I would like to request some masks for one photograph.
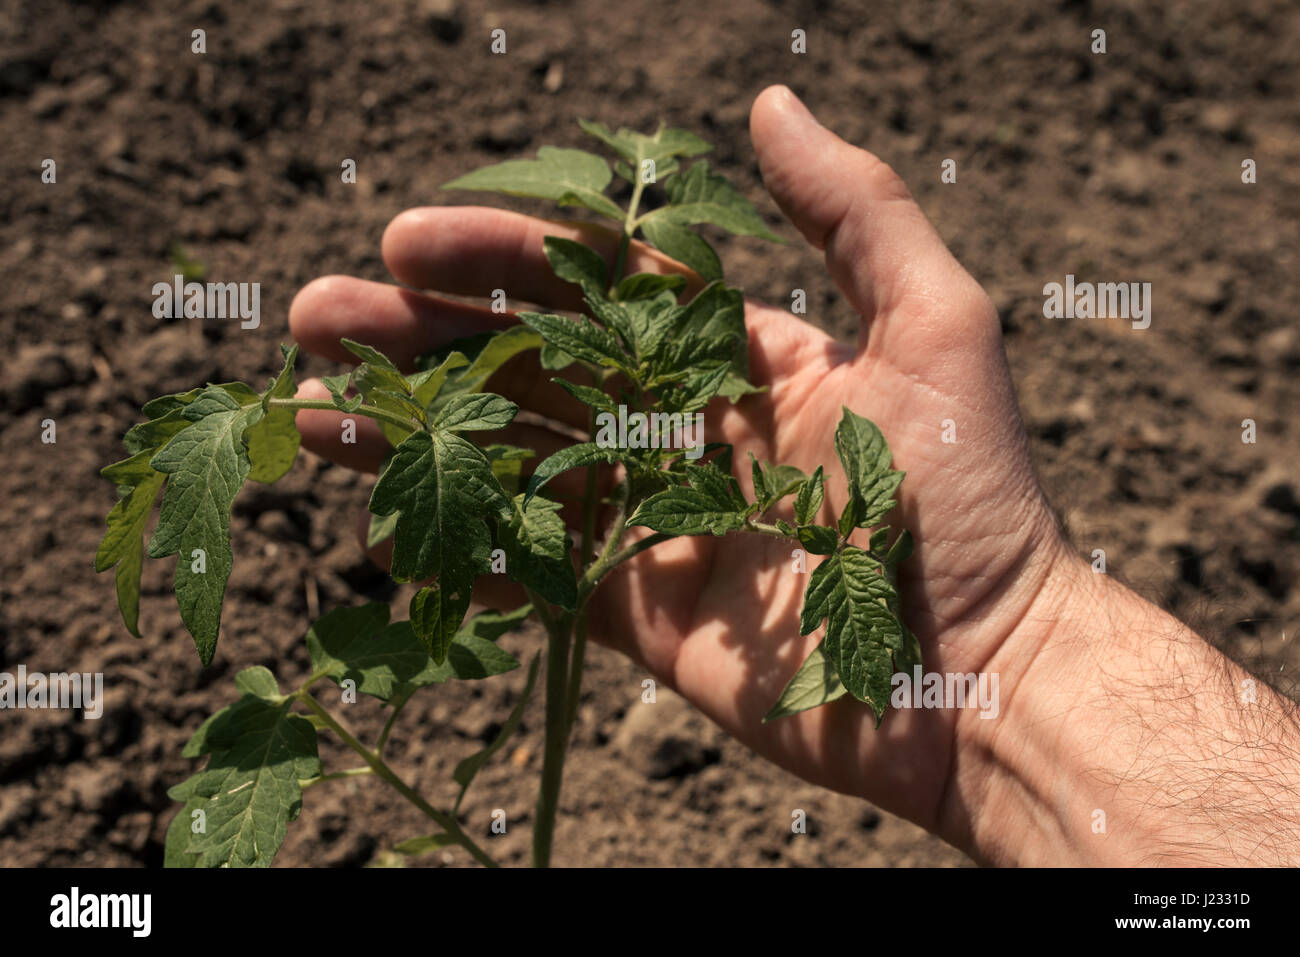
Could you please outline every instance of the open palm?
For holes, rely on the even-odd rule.
[[[863,321],[857,346],[840,343],[783,310],[747,302],[751,380],[770,389],[733,405],[715,401],[705,414],[709,440],[732,443],[739,463],[747,454],[810,471],[827,466],[825,522],[832,523],[847,494],[831,440],[843,405],[877,423],[892,447],[895,465],[908,473],[889,523],[912,530],[918,549],[899,574],[904,616],[921,643],[927,672],[998,672],[1004,703],[1033,658],[1041,629],[1025,625],[1050,615],[1049,575],[1068,554],[1032,472],[994,309],[977,282],[954,260],[896,175],[879,160],[822,129],[785,87],[772,87],[755,100],[750,129],[767,188],[801,233],[825,253],[830,273]],[[978,738],[961,730],[980,720],[971,709],[892,712],[877,731],[871,710],[849,698],[763,726],[761,719],[819,636],[799,637],[799,613],[808,572],[798,570],[791,543],[752,535],[674,539],[643,553],[607,577],[590,605],[592,636],[633,657],[745,744],[810,781],[860,796],[967,845],[961,810],[950,806],[963,743]],[[580,309],[576,288],[553,277],[542,249],[546,234],[578,239],[614,257],[617,236],[587,225],[559,224],[488,208],[453,207],[410,210],[393,221],[384,237],[383,255],[394,276],[411,287],[484,298],[503,286],[512,298],[556,310]],[[327,277],[304,288],[291,308],[291,327],[305,349],[347,362],[340,336],[369,342],[408,366],[415,356],[460,336],[499,326],[509,317],[409,290],[343,277]],[[570,426],[582,426],[585,410],[549,381],[533,354],[512,361],[487,386],[526,408]],[[358,444],[339,444],[339,413],[307,410],[298,416],[305,445],[345,465],[374,470],[387,446],[369,419],[358,423]],[[572,441],[537,421],[517,422],[503,440],[534,448],[543,456]],[[686,272],[682,267],[638,243],[629,255],[628,271]],[[310,381],[299,394],[324,397],[324,386]]]

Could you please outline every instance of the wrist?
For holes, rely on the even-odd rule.
[[[970,850],[989,863],[1034,865],[1279,864],[1296,853],[1300,830],[1298,758],[1300,743],[1294,707],[1220,654],[1185,625],[1070,553],[1056,565],[1019,631],[989,666],[1002,671],[1002,708],[999,720],[969,723],[962,752],[982,755],[967,790]]]

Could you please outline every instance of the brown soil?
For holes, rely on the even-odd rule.
[[[110,579],[90,567],[113,490],[96,475],[147,398],[211,380],[263,381],[273,370],[291,296],[312,277],[336,271],[385,280],[378,241],[386,221],[408,206],[446,201],[436,185],[484,162],[582,142],[576,117],[647,128],[661,116],[716,142],[716,161],[768,212],[745,127],[751,99],[770,82],[788,82],[829,125],[895,164],[961,260],[994,294],[1043,478],[1084,552],[1104,548],[1110,568],[1232,650],[1291,683],[1297,664],[1300,427],[1300,337],[1294,317],[1300,262],[1300,9],[1284,0],[1213,4],[900,2],[847,9],[819,1],[495,3],[397,2],[68,3],[0,0],[1,329],[8,355],[0,385],[4,502],[0,564],[0,669],[104,671],[109,704],[98,724],[61,711],[0,713],[0,865],[157,865],[173,805],[164,792],[193,769],[179,749],[204,716],[229,698],[235,671],[264,663],[286,683],[304,674],[308,611],[394,595],[384,576],[365,561],[351,531],[369,482],[305,456],[279,486],[247,489],[234,511],[235,565],[217,664],[202,671],[168,592],[169,562],[146,567],[142,642],[129,638],[117,618]],[[611,652],[594,649],[567,779],[556,853],[560,864],[962,864],[967,859],[906,823],[803,783],[749,755],[664,691],[653,723],[640,705],[641,673]],[[360,865],[384,860],[387,842],[423,832],[421,817],[371,780],[313,788],[278,861],[287,865]],[[395,739],[396,764],[431,798],[447,799],[453,764],[491,737],[523,683],[519,674],[436,690],[406,716]],[[811,320],[848,336],[854,320],[810,248],[721,242],[729,278],[754,295],[786,303],[793,287],[807,289]],[[177,241],[217,279],[262,282],[262,328],[154,319],[150,286],[172,274],[168,248]],[[493,808],[506,810],[511,829],[491,846],[508,863],[524,862],[540,748],[540,707],[533,703],[520,736],[482,775],[467,800],[466,826],[485,834]],[[1066,275],[1154,283],[1154,323],[1142,333],[1117,320],[1044,320],[1041,287]],[[357,705],[352,724],[376,734],[379,709]],[[506,27],[510,53],[488,55],[488,30]],[[521,656],[539,644],[530,631],[502,639]],[[808,811],[810,836],[789,834],[794,808]],[[358,160],[357,185],[339,182],[342,158]],[[940,162],[957,159],[959,183],[940,183]],[[789,52],[793,28],[808,31],[808,54]],[[190,30],[207,30],[207,54],[190,53]],[[1107,29],[1108,53],[1088,52],[1095,27]],[[1239,165],[1255,158],[1260,182],[1242,185]],[[38,440],[44,418],[57,420],[57,445]],[[57,185],[39,181],[44,158],[57,159]],[[1258,422],[1258,444],[1239,441],[1244,418]],[[447,851],[424,862],[464,863]],[[311,359],[309,374],[337,370]]]

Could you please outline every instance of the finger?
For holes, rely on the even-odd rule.
[[[491,313],[489,309],[452,302],[391,285],[342,276],[327,276],[311,282],[296,294],[289,311],[289,326],[296,340],[310,353],[355,365],[359,360],[339,342],[343,338],[363,342],[381,351],[405,371],[412,371],[417,357],[467,335],[514,325],[513,317]],[[538,350],[529,350],[507,361],[490,379],[485,389],[498,391],[522,407],[576,427],[585,427],[588,418],[584,407],[551,381],[553,373],[540,367]]]
[[[322,357],[355,365],[359,359],[339,342],[343,337],[363,342],[383,352],[407,373],[414,370],[415,358],[458,338],[513,325],[515,320],[484,308],[437,299],[416,291],[346,276],[326,276],[310,282],[297,293],[289,308],[290,331],[303,348]]]
[[[490,297],[495,289],[503,289],[508,299],[534,303],[556,310],[581,311],[584,303],[578,287],[555,276],[545,255],[543,239],[549,235],[585,243],[604,256],[608,270],[612,270],[618,252],[619,234],[603,225],[550,221],[494,208],[471,207],[418,207],[401,213],[387,226],[382,243],[383,258],[394,277],[410,286],[464,296]],[[640,272],[686,275],[690,295],[704,284],[693,271],[637,240],[629,246],[624,275]]]
[[[864,320],[859,344],[864,348],[873,317],[905,309],[911,299],[932,304],[940,290],[950,307],[954,296],[982,296],[982,290],[953,257],[895,171],[871,153],[847,143],[821,125],[787,87],[778,85],[765,89],[754,102],[750,119],[751,134],[766,188],[805,238],[824,253],[831,276]],[[965,318],[980,310],[950,310]]]

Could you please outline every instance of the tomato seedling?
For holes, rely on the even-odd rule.
[[[393,580],[422,583],[400,622],[380,602],[331,610],[306,632],[312,673],[288,693],[263,666],[244,670],[234,679],[238,698],[202,723],[183,751],[207,766],[169,792],[183,807],[168,832],[165,861],[172,866],[268,866],[302,807],[304,790],[330,780],[367,774],[382,779],[430,818],[437,830],[395,845],[409,855],[455,844],[486,865],[493,860],[459,823],[461,801],[479,769],[516,729],[538,677],[540,653],[532,659],[523,693],[493,742],[454,768],[460,794],[450,809],[436,809],[406,784],[382,756],[398,716],[419,690],[451,680],[480,680],[520,667],[495,641],[533,615],[547,629],[545,750],[533,839],[533,863],[548,864],[564,760],[581,688],[590,597],[613,568],[678,535],[757,534],[781,538],[824,559],[809,576],[800,623],[805,636],[827,622],[825,638],[799,669],[764,720],[773,720],[850,695],[872,707],[878,725],[888,706],[891,675],[920,663],[920,647],[902,621],[895,570],[911,551],[911,536],[881,527],[902,478],[876,425],[845,408],[833,441],[848,484],[846,504],[833,526],[818,523],[825,501],[825,473],[751,460],[752,498],[732,475],[732,446],[705,443],[695,426],[712,402],[742,402],[761,390],[749,382],[743,296],[723,282],[719,257],[693,226],[709,222],[735,234],[779,241],[752,205],[702,158],[711,147],[689,131],[661,127],[651,136],[583,121],[582,127],[616,155],[614,163],[584,150],[543,147],[534,159],[510,160],[459,177],[447,188],[495,191],[584,207],[617,222],[621,235],[613,267],[590,246],[552,235],[544,242],[553,273],[578,287],[587,307],[581,319],[523,311],[519,325],[457,342],[420,358],[408,374],[368,344],[343,340],[359,362],[351,372],[325,378],[330,400],[295,399],[295,348],[283,347],[284,367],[263,391],[235,381],[153,399],[123,439],[129,457],[102,470],[120,493],[95,561],[98,571],[114,568],[119,606],[128,629],[137,636],[146,524],[160,495],[159,519],[146,548],[149,558],[177,557],[174,585],[180,613],[205,666],[215,655],[225,588],[231,571],[230,510],[245,481],[273,483],[291,469],[300,445],[294,417],[301,409],[331,409],[375,419],[393,448],[370,495],[371,545],[391,537]],[[477,439],[509,425],[519,410],[512,401],[483,389],[508,359],[538,349],[540,363],[589,415],[590,436],[525,469],[532,450]],[[324,680],[378,699],[390,713],[375,745],[361,743],[312,690]],[[524,588],[530,603],[509,612],[485,611],[467,619],[476,579],[501,572]],[[573,469],[587,470],[582,525],[575,548],[556,501],[542,494],[553,477]],[[703,280],[686,302],[686,275],[625,274],[629,245],[637,234]],[[316,752],[319,734],[334,734],[362,759],[356,767],[325,772]],[[622,475],[608,500],[597,494],[599,471],[620,466]],[[605,193],[616,173],[632,186],[626,210]],[[640,202],[650,185],[663,189],[662,204],[643,212]],[[600,505],[609,504],[614,516],[598,538],[596,524]],[[792,495],[791,521],[768,515]],[[874,529],[865,548],[848,541],[859,529]]]

